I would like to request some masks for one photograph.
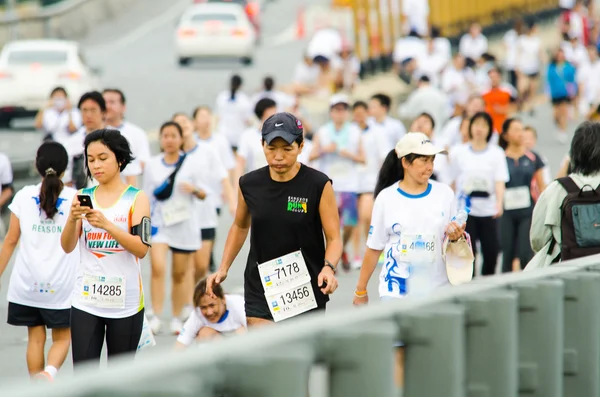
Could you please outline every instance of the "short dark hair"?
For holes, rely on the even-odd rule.
[[[473,139],[472,132],[472,127],[475,121],[482,119],[485,121],[488,126],[489,130],[487,138],[486,137],[487,142],[489,142],[494,132],[493,125],[493,121],[489,113],[485,112],[478,112],[471,118],[469,126],[469,138]]]
[[[368,109],[368,105],[366,102],[362,101],[357,101],[353,104],[352,109],[353,110],[354,110],[358,108],[363,108],[366,110]]]
[[[97,103],[103,113],[107,112],[106,111],[106,104],[104,99],[101,93],[97,91],[91,91],[83,94],[80,99],[78,103],[78,109],[81,109],[83,103],[88,100],[91,100]]]
[[[108,93],[114,93],[119,95],[122,104],[126,104],[126,99],[124,94],[120,89],[114,88],[107,88],[103,90],[103,94]]]
[[[376,100],[384,107],[389,111],[391,107],[391,97],[385,94],[379,93],[374,95],[370,98],[373,100]]]
[[[435,129],[435,122],[433,116],[427,112],[424,112],[417,116],[417,119],[421,117],[423,117],[428,118],[431,123],[432,127],[432,129]]]
[[[207,105],[200,105],[195,108],[193,112],[192,117],[195,119],[197,115],[200,111],[205,110],[209,112],[209,113],[213,113],[212,112],[211,108]]]
[[[199,307],[201,298],[207,295],[207,280],[208,279],[204,278],[197,283],[194,289],[193,298],[193,303],[195,307]],[[225,295],[221,284],[213,284],[213,288],[212,288],[214,295],[221,299],[225,299]]]
[[[64,97],[68,97],[68,95],[64,87],[60,86],[56,86],[58,87],[53,88],[50,94],[50,97],[55,96],[53,95],[59,92],[63,93],[66,96]]]
[[[520,122],[521,120],[517,118],[508,118],[503,122],[502,126],[502,130],[499,138],[498,145],[505,151],[508,146],[508,140],[506,139],[506,135],[514,122]]]
[[[267,110],[271,108],[277,107],[276,103],[273,99],[269,98],[261,98],[256,104],[254,108],[254,112],[256,116],[261,121],[266,111]]]
[[[105,145],[108,149],[114,153],[121,172],[134,160],[128,140],[116,129],[100,129],[94,131],[86,136],[84,142],[84,153],[87,160],[87,151],[90,144],[94,142],[100,142]],[[86,171],[89,178],[92,178],[91,172],[86,162]]]
[[[586,121],[578,126],[574,134],[571,144],[570,152],[572,172],[587,176],[600,172],[600,123],[590,121]]]

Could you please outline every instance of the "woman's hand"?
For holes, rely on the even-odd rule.
[[[75,223],[79,220],[85,219],[87,214],[91,211],[89,207],[84,207],[80,206],[80,203],[76,196],[72,203],[69,215],[68,220]]]
[[[197,189],[190,183],[186,182],[183,182],[179,184],[179,189],[184,193],[190,194],[194,194],[195,193]]]
[[[354,295],[353,304],[355,306],[359,306],[368,304],[369,299],[368,298],[368,294],[364,294],[363,296],[357,296],[356,294]]]
[[[208,276],[206,284],[206,294],[214,299],[217,298],[212,289],[217,285],[221,284],[227,277],[228,271],[219,268],[216,272]]]
[[[461,238],[464,234],[466,226],[466,223],[461,226],[457,223],[453,221],[446,227],[446,234],[450,240],[451,241],[455,241]]]
[[[85,218],[93,227],[102,229],[107,230],[111,222],[107,220],[102,211],[94,209],[87,211]]]

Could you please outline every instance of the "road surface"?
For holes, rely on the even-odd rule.
[[[264,16],[265,44],[257,50],[254,66],[247,68],[231,63],[197,63],[185,69],[178,68],[173,48],[173,37],[176,18],[189,1],[169,2],[162,0],[144,0],[144,6],[138,5],[113,21],[94,28],[90,36],[82,41],[91,65],[103,69],[102,80],[105,87],[118,87],[126,93],[128,107],[127,118],[148,130],[154,129],[177,111],[191,111],[194,107],[203,104],[212,105],[218,92],[227,88],[229,77],[238,72],[244,79],[244,90],[250,92],[260,89],[262,78],[269,74],[283,84],[291,79],[294,66],[301,58],[306,42],[296,41],[281,44],[295,18],[296,8],[295,1],[281,0],[269,4]],[[5,322],[7,304],[5,291],[12,262],[2,280],[3,285],[0,289],[0,384],[26,378],[27,372],[25,361],[26,329],[8,326]],[[543,104],[532,117],[524,115],[524,120],[536,127],[540,135],[538,151],[548,157],[554,174],[568,147],[557,143],[554,137],[550,107]],[[333,311],[350,308],[358,272],[339,273],[340,288],[333,296],[328,309]],[[243,284],[243,269],[248,247],[247,243],[233,266],[224,288],[233,292],[240,291]],[[231,219],[226,210],[220,221],[215,252],[219,259]],[[175,336],[157,335],[157,349],[170,349],[175,341]],[[323,396],[324,382],[320,373],[313,380],[313,396]],[[144,283],[149,294],[150,267],[147,258],[142,264]],[[22,145],[11,145],[10,151],[32,151],[31,144],[23,139]],[[377,296],[377,279],[371,282],[369,290],[372,296]],[[72,370],[69,356],[62,372],[69,374]],[[170,314],[168,303],[164,319],[167,327]],[[326,0],[310,0],[307,4],[323,4]],[[275,42],[268,37],[280,37]],[[106,46],[107,42],[114,42],[113,46]]]

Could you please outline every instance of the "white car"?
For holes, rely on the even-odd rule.
[[[256,32],[243,7],[235,3],[205,3],[191,6],[183,15],[177,29],[175,42],[179,65],[186,66],[195,58],[218,58],[233,57],[238,58],[245,64],[251,64],[257,40]]]
[[[75,104],[83,93],[99,88],[99,80],[96,74],[82,60],[78,44],[72,41],[52,40],[25,40],[10,42],[4,46],[0,55],[0,127],[8,127],[12,118],[17,117],[32,116],[47,103],[52,89],[59,86],[65,88],[71,100]]]

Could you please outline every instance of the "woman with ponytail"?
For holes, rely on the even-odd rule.
[[[217,130],[226,137],[233,150],[237,152],[237,148],[241,134],[250,124],[252,120],[252,113],[253,111],[251,102],[249,98],[245,93],[240,91],[243,83],[242,78],[238,75],[233,75],[230,81],[230,88],[220,93],[217,97],[216,104],[217,126]]]
[[[79,259],[79,250],[66,254],[60,245],[61,233],[67,220],[71,203],[77,191],[63,185],[62,178],[68,163],[68,155],[66,149],[58,142],[46,142],[38,149],[36,159],[36,168],[43,180],[40,184],[27,186],[18,191],[8,209],[12,211],[9,229],[0,253],[0,276],[3,274],[18,243],[20,244],[11,274],[8,290],[8,323],[15,326],[28,326],[27,366],[31,377],[52,380],[63,363],[68,353],[70,344],[70,319],[71,297]],[[52,329],[52,338],[53,342],[46,359],[44,353],[47,329]]]

